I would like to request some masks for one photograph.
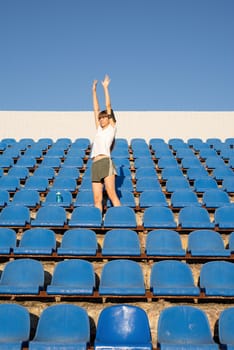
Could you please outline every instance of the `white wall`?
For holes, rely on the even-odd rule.
[[[200,112],[186,111],[180,112],[162,111],[141,111],[137,112],[115,111],[118,123],[118,130],[117,137],[121,137],[130,140],[135,137],[141,137],[147,140],[154,137],[167,140],[175,137],[179,137],[185,140],[192,137],[198,137],[204,140],[210,137],[217,137],[223,140],[229,137],[234,137],[234,111],[228,112]],[[60,137],[68,137],[74,140],[80,137],[84,137],[93,138],[95,130],[94,125],[93,115],[92,111],[76,112],[14,111],[0,111],[0,139],[9,137],[13,137],[18,140],[25,137],[30,137],[36,140],[43,137],[50,137],[55,140]]]

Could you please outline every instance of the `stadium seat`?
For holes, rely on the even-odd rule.
[[[116,167],[117,176],[121,177],[125,177],[131,179],[132,177],[131,171],[129,167],[129,164],[128,166],[120,165],[118,167],[115,163]]]
[[[225,178],[230,176],[234,176],[233,170],[227,166],[225,165],[223,166],[218,167],[214,169],[213,170],[212,175],[215,180],[219,181],[223,181],[224,179]]]
[[[173,208],[182,208],[188,206],[201,206],[201,203],[200,203],[196,194],[192,189],[180,189],[182,190],[177,190],[172,193],[171,196],[171,204]]]
[[[67,167],[78,168],[78,170],[83,168],[84,164],[83,159],[79,156],[67,156],[63,163],[61,164],[63,167]]]
[[[7,262],[3,270],[0,281],[0,294],[21,294],[19,295],[35,294],[37,295],[44,286],[44,271],[42,263],[36,260],[27,258],[29,259],[22,259],[14,260]]]
[[[149,167],[143,167],[136,169],[135,175],[135,179],[138,180],[138,179],[147,177],[148,178],[150,177],[157,178],[156,168],[151,166],[151,167],[147,166]]]
[[[16,236],[16,232],[12,229],[5,227],[4,228],[0,228],[0,254],[10,254],[16,246],[16,240],[17,242]]]
[[[211,230],[199,229],[201,230],[195,230],[188,234],[188,245],[187,250],[191,255],[192,256],[207,256],[222,257],[226,257],[230,256],[230,251],[229,249],[225,249],[224,242],[221,236],[218,232]]]
[[[145,250],[147,256],[185,256],[186,252],[185,253],[185,249],[182,248],[182,243],[179,235],[176,231],[167,229],[160,229],[156,230],[149,231],[146,238],[146,246]]]
[[[17,161],[15,165],[17,167],[22,167],[30,169],[34,169],[37,163],[36,158],[32,156],[21,156]]]
[[[65,190],[73,192],[75,192],[77,188],[77,184],[76,179],[70,177],[64,176],[58,176],[60,175],[56,176],[53,183],[50,187],[51,190],[58,191]]]
[[[99,208],[92,206],[81,206],[83,207],[78,207],[74,208],[73,212],[72,212],[70,220],[68,222],[69,227],[97,227],[97,228],[102,226],[102,214]]]
[[[15,192],[15,191],[20,189],[20,181],[18,177],[13,176],[9,176],[3,175],[5,176],[0,177],[0,190],[6,190],[10,192]]]
[[[219,350],[218,344],[215,343],[212,336],[208,319],[206,314],[203,310],[193,306],[183,305],[179,305],[177,306],[171,306],[162,310],[159,316],[157,331],[157,341],[161,350],[172,349],[179,350],[199,350],[203,349],[212,350]]]
[[[147,167],[149,166],[154,167],[155,165],[155,164],[152,158],[150,157],[142,157],[140,158],[136,158],[134,161],[134,165],[135,169],[142,167]]]
[[[80,176],[80,171],[77,167],[65,166],[64,167],[64,163],[60,169],[59,168],[58,176],[68,177],[78,180]]]
[[[171,193],[177,190],[191,189],[190,186],[189,182],[185,177],[177,176],[178,177],[173,177],[169,178],[166,182],[166,191],[169,193]]]
[[[218,208],[222,206],[229,205],[230,203],[230,199],[227,193],[221,189],[212,189],[208,190],[203,193],[202,204],[207,208]]]
[[[202,166],[197,166],[195,167],[191,167],[187,169],[187,177],[190,181],[194,181],[198,179],[205,178],[206,178],[210,175],[209,174],[206,169]]]
[[[122,206],[126,206],[128,207],[135,208],[136,206],[135,198],[133,193],[132,192],[132,191],[127,190],[123,190],[119,189],[121,190],[117,190],[117,195],[119,198],[120,202]],[[111,206],[112,204],[109,198],[108,198],[107,202],[107,206]]]
[[[128,296],[145,295],[145,290],[143,272],[141,266],[137,262],[130,260],[124,259],[108,261],[103,267],[100,278],[99,293],[101,295],[124,296]]]
[[[89,229],[69,229],[63,235],[60,247],[57,248],[57,254],[60,255],[75,255],[80,256],[84,255],[85,256],[91,256],[96,255],[98,247],[96,235],[94,231]]]
[[[85,206],[89,206],[93,207],[94,205],[94,201],[93,192],[91,189],[89,190],[78,191],[78,193],[74,202],[74,207]]]
[[[167,169],[173,167],[173,168],[178,167],[178,163],[177,161],[171,153],[171,151],[167,151],[171,154],[167,156],[166,155],[159,158],[158,160],[158,164],[157,164],[159,169]]]
[[[233,263],[226,261],[209,261],[211,262],[204,263],[201,268],[200,275],[200,287],[204,292],[206,296],[234,296],[234,267]]]
[[[170,208],[164,207],[150,207],[145,209],[143,216],[143,224],[144,228],[177,228],[177,225],[175,221],[173,213]]]
[[[47,205],[60,206],[66,208],[68,208],[72,206],[73,202],[73,200],[71,192],[67,190],[59,190],[61,191],[54,190],[50,190],[46,196],[44,201],[42,202],[42,206],[49,206]],[[57,192],[60,192],[60,198],[61,198],[59,202],[57,200]]]
[[[217,138],[207,138],[206,143],[212,148],[216,150],[220,150],[220,146],[221,147],[223,143],[222,143],[221,139]]]
[[[195,149],[196,151],[200,149],[200,147],[201,147],[205,144],[201,138],[190,138],[187,140],[187,144],[191,147]]]
[[[0,207],[6,207],[4,206],[8,205],[10,198],[9,192],[6,190],[0,190]]]
[[[201,167],[201,163],[199,159],[195,156],[187,156],[181,159],[181,165],[183,169],[188,169],[196,167]]]
[[[137,349],[152,350],[152,345],[150,328],[148,316],[142,308],[132,305],[116,305],[105,307],[101,312],[98,319],[96,334],[94,345],[94,350],[115,349],[123,350],[126,349],[132,350]]]
[[[225,177],[222,182],[222,189],[228,193],[234,193],[234,176],[227,176],[229,177]]]
[[[29,169],[25,167],[20,167],[15,166],[11,167],[8,171],[8,176],[12,176],[18,178],[20,182],[23,181],[24,181],[28,178],[29,174]]]
[[[137,234],[135,231],[127,229],[113,229],[105,233],[103,242],[102,253],[103,256],[107,255],[108,256],[140,256],[141,253],[140,248],[140,242]]]
[[[181,138],[170,138],[168,141],[168,145],[174,150],[178,149],[179,148],[186,148],[187,145],[185,141]]]
[[[85,260],[77,259],[68,259],[70,260],[61,261],[56,264],[52,277],[51,283],[47,287],[47,294],[65,295],[92,295],[95,288],[95,275],[93,266],[91,262]]]
[[[230,206],[225,206],[217,208],[215,212],[214,217],[215,225],[220,229],[233,229],[234,227],[234,205],[228,205]]]
[[[18,246],[14,248],[14,254],[22,254],[27,255],[25,254],[34,255],[51,255],[56,249],[56,236],[54,231],[49,229],[43,228],[32,228],[27,230],[23,233]]]
[[[187,147],[183,147],[177,149],[176,152],[176,158],[181,160],[181,159],[189,157],[193,157],[196,158],[196,157],[192,149],[190,147],[189,149],[187,144]]]
[[[116,190],[122,191],[123,190],[128,191],[132,191],[134,190],[133,185],[131,178],[123,176],[117,176],[116,178],[115,187],[116,185]]]
[[[193,229],[206,228],[214,228],[214,224],[210,219],[208,211],[204,208],[196,206],[188,206],[190,207],[185,207],[180,210],[178,218],[178,222],[180,227],[183,228]]]
[[[61,159],[59,157],[49,156],[45,156],[42,161],[41,164],[41,166],[45,166],[55,168],[53,169],[60,168],[61,164]]]
[[[222,349],[230,350],[234,350],[234,334],[233,330],[234,322],[234,307],[229,307],[220,312],[218,323],[218,332],[219,340]]]
[[[19,205],[12,205],[4,207],[0,213],[0,226],[16,226],[23,227],[30,223],[30,213],[29,208]]]
[[[40,350],[53,349],[62,350],[66,349],[73,350],[86,350],[87,346],[90,341],[90,321],[86,310],[78,306],[70,304],[60,304],[49,306],[42,311],[37,325],[35,337],[29,343],[29,350]]]
[[[28,311],[26,307],[16,304],[7,303],[5,304],[0,304],[0,322],[1,326],[0,329],[0,348],[3,350],[11,349],[12,350],[21,350],[25,344],[29,340],[30,332],[30,316]]]
[[[194,284],[194,280],[190,266],[184,262],[180,261],[172,260],[164,260],[155,263],[152,265],[150,277],[150,287],[154,295],[163,296],[167,295],[174,296],[200,296],[200,289]]]
[[[25,183],[25,187],[23,188],[30,190],[36,190],[40,192],[46,192],[48,188],[49,184],[49,181],[47,177],[41,176],[37,175],[39,176],[31,176],[27,179]]]
[[[213,156],[211,156],[206,158],[205,163],[206,168],[209,169],[214,169],[221,166],[224,166],[225,164],[224,160],[217,155]]]
[[[200,193],[202,193],[210,189],[218,189],[218,185],[215,179],[214,179],[210,177],[206,177],[208,178],[204,178],[196,179],[194,182],[194,188],[195,192]]]
[[[91,143],[89,139],[87,138],[78,138],[72,143],[72,147],[75,147],[79,149],[85,150],[89,148]]]
[[[209,157],[213,157],[218,155],[217,154],[215,150],[211,148],[204,148],[200,150],[199,155],[200,159],[205,160]]]
[[[140,208],[145,208],[155,206],[163,206],[168,207],[168,205],[166,197],[162,191],[163,190],[145,190],[140,194],[139,203]]]
[[[148,190],[161,190],[160,182],[159,181],[155,176],[155,178],[149,177],[151,178],[140,178],[137,180],[136,187],[136,191],[138,192],[142,192]]]
[[[11,202],[10,201],[9,205],[19,205],[24,206],[29,208],[33,208],[37,207],[40,203],[40,196],[38,191],[36,190],[20,189],[22,190],[17,191],[14,195]]]
[[[179,166],[175,166],[177,167],[167,167],[163,169],[162,168],[161,174],[161,178],[163,181],[167,181],[169,178],[174,177],[180,177],[184,178],[184,176],[183,172]]]
[[[56,206],[48,205],[39,208],[36,214],[36,218],[31,220],[31,226],[35,227],[37,226],[41,226],[54,227],[52,226],[62,227],[66,224],[67,220],[66,216],[66,212],[64,208],[59,206]]]
[[[104,227],[107,228],[136,228],[137,225],[135,212],[132,208],[125,206],[118,206],[116,207],[111,207],[107,209],[104,219]]]
[[[0,167],[3,168],[8,169],[13,166],[14,162],[13,158],[11,156],[3,155],[5,154],[1,155],[0,156]]]
[[[44,177],[48,180],[46,181],[54,179],[55,175],[55,170],[51,167],[45,166],[41,166],[41,165],[37,168],[36,168],[33,174],[33,177],[39,176],[40,177]],[[48,181],[47,184],[48,186]]]

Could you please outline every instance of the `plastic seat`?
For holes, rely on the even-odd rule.
[[[167,229],[159,229],[157,230],[153,230],[149,232],[148,233],[146,239],[146,246],[145,250],[147,256],[185,256],[186,253],[182,246],[182,243],[179,235],[176,231]]]
[[[47,191],[49,185],[49,181],[47,177],[41,176],[30,176],[27,180],[24,188],[30,190],[36,190],[40,192],[44,192]]]
[[[71,178],[78,180],[80,176],[80,170],[78,168],[74,167],[65,166],[63,165],[60,169],[58,173],[58,176],[70,177]]]
[[[39,261],[31,259],[17,259],[19,260],[14,260],[7,262],[3,270],[0,281],[0,294],[33,294],[39,294],[40,290],[44,287],[44,272],[43,265]]]
[[[0,156],[0,167],[3,168],[11,168],[9,167],[13,166],[14,162],[13,158],[11,156],[3,155],[5,154],[1,155]]]
[[[51,189],[55,191],[67,190],[68,191],[75,192],[77,188],[77,184],[76,179],[69,177],[57,176],[54,181],[52,185],[51,184]]]
[[[8,205],[10,198],[9,192],[6,190],[0,190],[0,207],[6,207],[4,206]]]
[[[128,148],[118,147],[114,147],[113,152],[112,150],[111,154],[114,159],[117,158],[124,158],[128,159],[129,157],[129,153]]]
[[[35,157],[29,156],[21,156],[17,161],[15,165],[17,167],[25,167],[31,169],[29,168],[33,169],[36,165],[37,163]]]
[[[190,207],[185,207],[180,210],[178,218],[179,225],[183,228],[198,229],[201,228],[214,228],[214,224],[211,220],[209,216],[209,214],[205,208],[194,206],[188,206]]]
[[[181,190],[177,190],[172,193],[171,198],[171,204],[173,208],[182,208],[188,206],[201,206],[201,204],[198,199],[197,194],[196,196],[195,192],[190,189],[183,189]]]
[[[195,192],[202,193],[210,189],[218,189],[218,185],[214,178],[208,177],[206,177],[208,178],[204,178],[196,179],[194,182],[194,188]]]
[[[206,158],[205,163],[206,167],[209,169],[214,169],[221,166],[224,166],[225,164],[224,160],[217,155],[215,156],[211,156]]]
[[[208,158],[209,157],[217,156],[217,154],[215,150],[211,148],[203,148],[205,149],[201,149],[199,153],[199,155],[200,159],[204,160]]]
[[[74,208],[73,213],[72,211],[71,217],[68,223],[69,227],[101,227],[102,225],[102,214],[98,207],[90,206],[81,206],[83,207],[78,207]]]
[[[117,189],[117,194],[119,198],[120,202],[122,206],[126,206],[128,207],[135,208],[136,206],[135,198],[133,193],[131,191],[127,190],[123,190],[119,189],[118,191]],[[113,204],[111,202],[108,198],[107,204],[108,206]]]
[[[90,324],[88,315],[86,310],[78,306],[70,304],[60,304],[49,306],[42,311],[37,325],[35,337],[29,343],[29,350],[63,349],[76,350],[86,350],[87,346],[90,341]]]
[[[155,164],[152,158],[150,157],[139,157],[141,158],[136,158],[134,161],[134,166],[137,170],[137,168],[150,166],[154,167],[155,165]]]
[[[200,287],[204,292],[206,296],[234,296],[234,267],[233,263],[226,261],[209,261],[211,262],[204,263],[201,268],[200,275]]]
[[[72,206],[73,202],[73,200],[71,192],[67,190],[61,190],[59,191],[61,196],[60,197],[61,199],[58,203],[57,198],[57,190],[50,190],[46,196],[45,200],[46,201],[42,202],[42,206],[52,205],[55,206],[60,206],[66,208],[68,208]]]
[[[46,180],[50,180],[54,179],[55,175],[55,171],[52,167],[42,166],[41,165],[37,168],[36,168],[33,174],[33,177],[39,176],[40,177],[44,177],[48,179]]]
[[[131,179],[132,177],[131,171],[128,166],[120,165],[118,166],[116,166],[116,168],[117,176],[121,177],[125,177]]]
[[[57,254],[60,255],[72,255],[83,256],[81,255],[88,256],[92,256],[96,255],[98,247],[97,241],[96,234],[93,230],[89,229],[69,229],[63,235],[60,247],[57,248]]]
[[[198,148],[200,148],[204,143],[202,139],[200,138],[189,138],[187,141],[187,143],[188,145],[196,150],[198,150]]]
[[[0,348],[4,350],[4,349],[21,350],[24,344],[29,340],[30,332],[30,318],[28,310],[23,306],[20,305],[7,303],[8,304],[0,304],[0,325],[1,323],[0,332]]]
[[[149,146],[143,147],[141,149],[141,145],[140,147],[135,147],[132,149],[133,153],[133,157],[136,159],[138,158],[142,158],[147,157],[151,159],[152,155],[148,147]]]
[[[185,148],[187,145],[183,139],[181,138],[171,138],[168,140],[168,144],[173,150],[176,149],[181,148]]]
[[[16,191],[10,204],[11,205],[20,205],[28,207],[33,207],[31,208],[38,206],[40,203],[40,196],[38,191],[34,190],[20,189],[22,190]]]
[[[178,166],[176,167],[169,167],[162,169],[161,175],[161,179],[165,181],[167,181],[169,178],[174,177],[182,177],[183,179],[184,175],[180,167]]]
[[[141,253],[140,248],[140,244],[138,236],[136,232],[132,230],[126,229],[113,229],[105,233],[102,250],[102,255],[105,256],[105,255],[112,256],[140,256]]]
[[[176,158],[178,159],[182,159],[186,157],[197,157],[194,154],[193,150],[187,146],[188,147],[182,147],[177,149],[176,154]]]
[[[142,192],[148,190],[161,190],[161,188],[159,180],[155,177],[156,178],[140,178],[137,180],[136,187],[136,191],[138,192]]]
[[[4,207],[0,213],[0,226],[16,226],[23,227],[30,223],[30,212],[28,208],[20,205],[13,205],[5,207]]]
[[[122,350],[127,349],[132,350],[137,349],[152,350],[152,346],[150,328],[148,317],[145,311],[140,307],[132,305],[115,305],[113,306],[105,307],[101,312],[98,319],[96,334],[94,345],[94,350],[103,350],[109,348]]]
[[[184,169],[188,169],[196,167],[200,167],[201,165],[201,163],[199,159],[195,156],[187,156],[183,158],[182,157],[181,164],[182,168]]]
[[[161,350],[169,349],[186,350],[219,350],[218,344],[215,343],[212,336],[208,319],[206,313],[202,310],[196,307],[184,305],[180,305],[178,306],[171,306],[162,310],[159,316],[157,331],[157,340]]]
[[[230,203],[230,199],[227,193],[224,191],[220,189],[212,189],[205,191],[203,194],[202,202],[205,207],[210,208],[218,208],[222,206],[229,205]]]
[[[219,233],[212,230],[204,230],[200,229],[202,230],[196,230],[190,233],[188,237],[188,247],[187,249],[189,253],[193,256],[217,256],[215,257],[221,256],[225,257],[230,256],[230,250],[226,249],[225,249],[223,240],[220,234]]]
[[[132,191],[134,190],[133,185],[131,178],[123,176],[118,176],[117,175],[115,184],[117,192],[118,190],[122,191],[123,190],[128,191]]]
[[[43,226],[54,227],[52,226],[62,227],[66,224],[67,220],[66,216],[66,212],[64,208],[59,206],[58,206],[46,205],[48,206],[40,207],[38,210],[36,214],[36,218],[31,221],[31,226]]]
[[[143,215],[143,226],[146,228],[177,228],[177,225],[175,221],[173,213],[170,208],[164,207],[150,207],[145,209],[145,211]]]
[[[75,200],[74,205],[74,207],[85,206],[89,206],[93,207],[94,205],[94,201],[93,192],[92,190],[88,190],[84,191],[84,190],[82,191],[78,191],[78,193]]]
[[[217,138],[207,138],[206,143],[212,148],[216,150],[220,150],[220,146],[221,147],[223,143],[222,143],[221,139]]]
[[[99,295],[115,295],[128,296],[145,295],[145,290],[143,274],[140,264],[134,261],[125,259],[108,261],[104,266],[101,273],[99,289]]]
[[[218,167],[214,169],[213,170],[212,175],[215,180],[219,181],[223,181],[224,178],[229,176],[233,176],[234,174],[232,169],[225,165],[223,166]]]
[[[61,160],[60,158],[56,156],[57,157],[51,156],[45,156],[42,161],[41,164],[41,166],[45,166],[55,168],[60,168],[61,164]]]
[[[230,233],[228,241],[228,247],[230,252],[233,253],[234,253],[234,231]]]
[[[64,149],[63,147],[59,148],[61,147],[55,147],[55,144],[53,144],[53,146],[47,150],[46,157],[50,157],[61,158],[59,159],[64,158]]]
[[[228,205],[230,206],[225,206],[217,208],[214,215],[215,224],[218,228],[223,229],[233,229],[234,227],[234,205]]]
[[[159,160],[158,161],[162,158],[167,157],[174,157],[172,152],[169,148],[168,145],[164,145],[164,146],[157,147],[155,150],[155,158]]]
[[[84,165],[83,160],[81,157],[77,156],[67,156],[65,160],[64,159],[63,167],[75,167],[79,169],[83,168]]]
[[[6,190],[10,192],[14,192],[19,189],[20,189],[20,182],[19,178],[18,178],[14,176],[5,176],[7,175],[0,177],[0,190]]]
[[[132,208],[125,206],[119,206],[117,207],[112,207],[108,208],[104,218],[104,227],[107,228],[136,228],[137,225],[135,212]]]
[[[116,168],[121,167],[121,166],[129,168],[130,166],[130,162],[128,158],[124,157],[113,157],[112,159]]]
[[[47,287],[47,294],[67,295],[92,295],[95,288],[95,275],[93,266],[91,262],[79,259],[71,259],[63,261],[57,263],[54,270],[51,282]]]
[[[34,228],[24,231],[24,232],[20,240],[19,245],[19,246],[14,248],[14,254],[27,254],[34,255],[34,254],[51,255],[56,249],[56,237],[55,232],[49,229],[43,228]]]
[[[153,166],[149,167],[143,167],[136,169],[135,176],[136,180],[137,180],[141,178],[146,178],[144,177],[148,178],[150,177],[157,178],[157,175],[155,167],[151,167]]]
[[[222,189],[228,193],[234,193],[234,176],[227,176],[229,177],[225,177],[222,182]]]
[[[190,181],[194,181],[201,178],[207,178],[209,175],[206,169],[202,166],[198,166],[196,167],[192,167],[188,169],[187,170],[187,177]]]
[[[175,177],[170,177],[166,182],[166,191],[170,193],[175,192],[173,191],[180,190],[191,189],[190,186],[189,181],[184,177],[179,176]]]
[[[139,201],[139,205],[141,208],[145,208],[155,206],[163,206],[168,207],[168,203],[167,202],[166,197],[162,191],[160,190],[145,190],[147,191],[143,191],[140,195]]]
[[[200,296],[200,289],[194,284],[194,280],[190,266],[184,262],[173,260],[165,260],[154,263],[151,270],[150,279],[150,287],[154,295],[189,296]]]
[[[158,168],[161,169],[167,169],[171,167],[178,167],[178,163],[177,161],[171,153],[170,154],[169,156],[162,156],[158,161]],[[157,153],[156,154],[157,156]]]
[[[234,350],[234,334],[233,330],[234,320],[234,307],[229,307],[221,311],[221,312],[219,316],[218,329],[218,334],[221,347],[227,350]]]
[[[87,138],[77,138],[72,144],[73,147],[78,147],[76,148],[85,150],[89,148],[91,143],[90,144],[90,140]]]
[[[16,233],[13,229],[7,228],[0,228],[0,254],[10,254],[16,246],[16,241],[17,241],[16,237]]]
[[[26,180],[28,178],[29,174],[29,169],[25,167],[20,167],[14,166],[10,168],[8,172],[8,176],[12,176],[17,178],[20,180],[18,181]]]

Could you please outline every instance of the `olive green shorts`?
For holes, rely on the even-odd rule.
[[[103,181],[105,177],[113,175],[117,175],[116,169],[114,164],[112,160],[108,157],[105,157],[93,162],[92,165],[92,182],[103,182]]]

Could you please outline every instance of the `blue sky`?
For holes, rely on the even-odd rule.
[[[92,101],[91,88],[93,79],[101,80],[107,72],[111,78],[110,90],[113,108],[120,111],[155,110],[234,110],[234,0],[0,0],[0,110],[68,110],[73,111],[92,110]],[[104,102],[100,83],[98,90],[101,108]]]

